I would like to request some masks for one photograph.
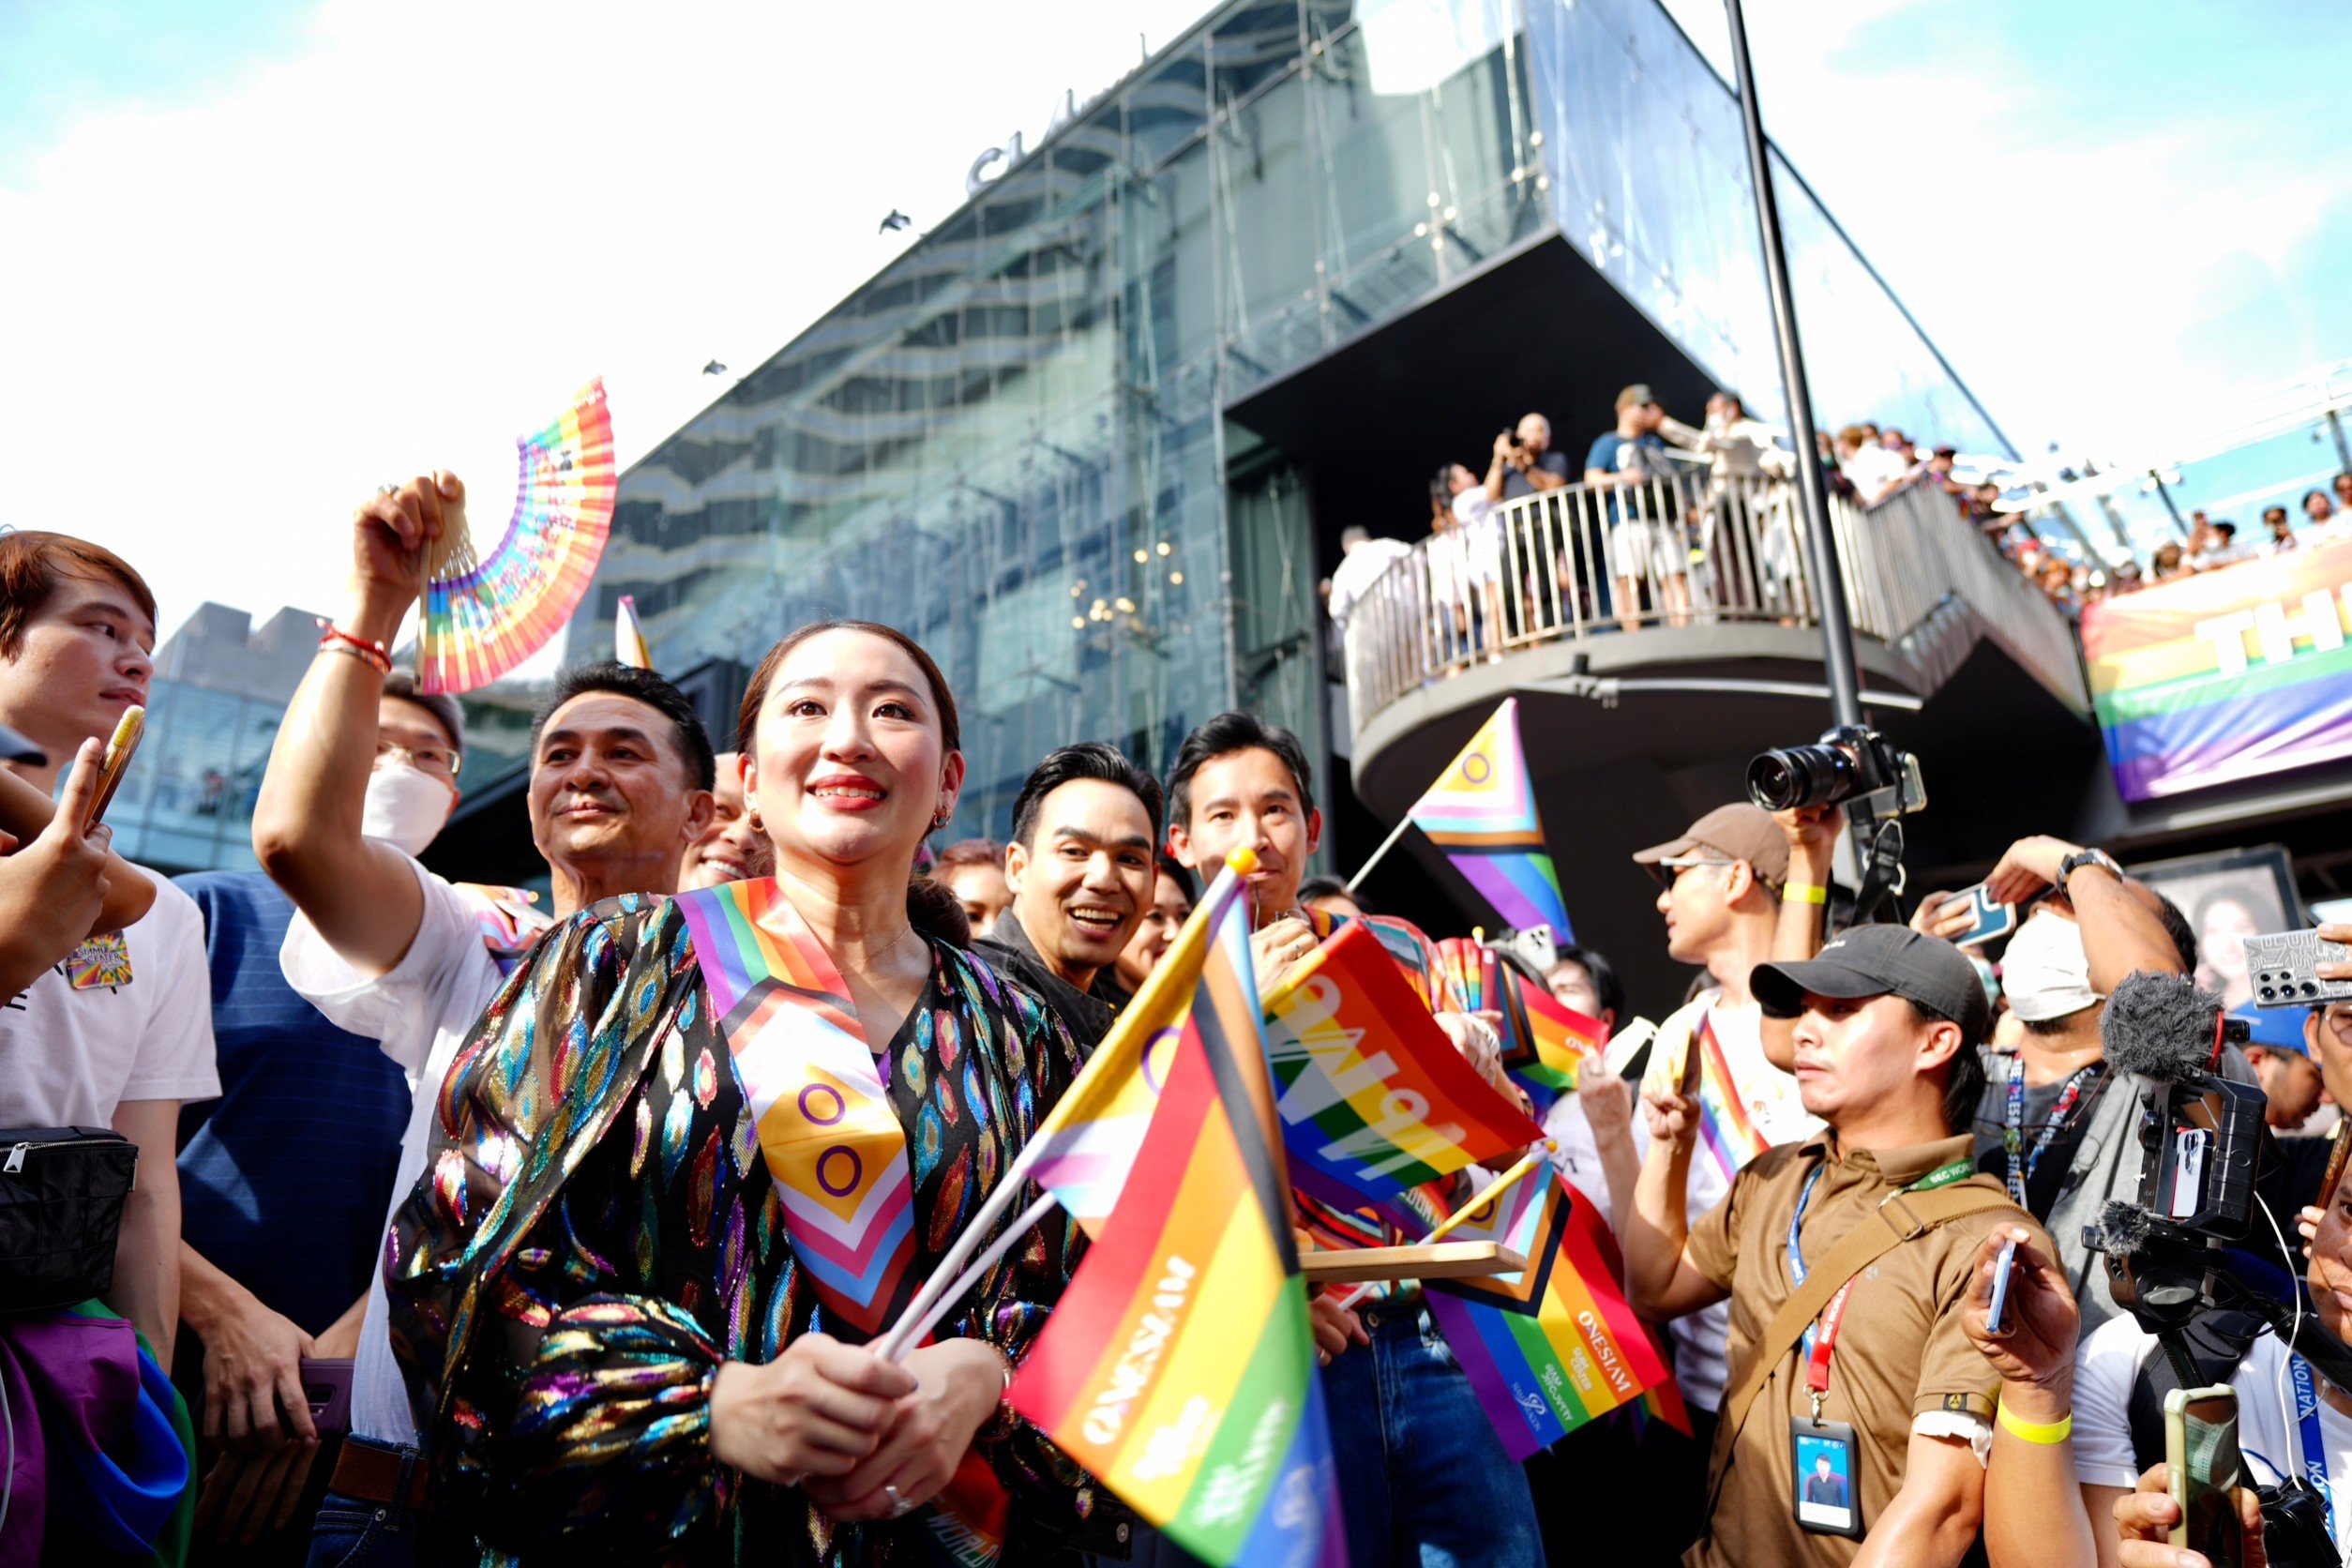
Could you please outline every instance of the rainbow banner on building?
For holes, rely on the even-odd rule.
[[[1182,1548],[1221,1568],[1344,1568],[1345,1540],[1304,1287],[1300,1279],[1274,1095],[1265,1066],[1244,917],[1235,906],[1219,924],[1137,1160],[1154,1179],[1126,1184],[1009,1390],[1018,1411]]]
[[[1016,1167],[1048,1191],[1092,1236],[1111,1214],[1138,1156],[1176,1048],[1184,1036],[1214,943],[1239,944],[1246,963],[1247,937],[1244,871],[1222,867],[1159,963],[1025,1148]],[[1227,918],[1238,907],[1242,917]]]
[[[2119,793],[2133,803],[2352,757],[2352,647],[2345,644],[2346,613],[2352,611],[2352,540],[2311,546],[2169,581],[2085,608],[2081,629],[2093,700]]]
[[[1573,935],[1553,861],[1545,846],[1518,729],[1515,698],[1507,698],[1444,773],[1410,810],[1408,817],[1437,845],[1504,922],[1518,930],[1547,924],[1558,941],[1571,942]]]
[[[1440,1030],[1404,972],[1365,923],[1352,922],[1303,960],[1266,1004],[1265,1035],[1292,1181],[1319,1200],[1343,1206],[1402,1203],[1412,1190],[1541,1138],[1541,1127],[1480,1076]]]
[[[1621,1292],[1617,1247],[1593,1208],[1554,1172],[1547,1170],[1520,1181],[1452,1233],[1453,1241],[1493,1240],[1527,1257],[1529,1268],[1516,1274],[1424,1282],[1428,1305],[1512,1459],[1523,1460],[1586,1423],[1672,1382],[1655,1344]]]

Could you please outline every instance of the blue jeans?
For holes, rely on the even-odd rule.
[[[1361,1309],[1372,1343],[1350,1347],[1321,1372],[1351,1568],[1543,1568],[1545,1559],[1526,1471],[1504,1450],[1458,1364],[1418,1304]]]
[[[314,1522],[308,1568],[413,1568],[416,1560],[417,1518],[402,1502],[374,1503],[328,1490]],[[354,1436],[345,1441],[398,1454],[403,1450]]]

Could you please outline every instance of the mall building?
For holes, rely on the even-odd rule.
[[[982,164],[971,201],[635,465],[625,476],[608,552],[568,637],[573,657],[602,656],[620,596],[633,596],[658,668],[686,683],[724,738],[749,664],[782,632],[819,615],[870,617],[909,630],[937,656],[959,698],[970,779],[949,837],[1003,834],[1027,768],[1058,743],[1105,737],[1161,771],[1188,728],[1226,707],[1248,708],[1305,736],[1329,823],[1321,864],[1351,870],[1504,695],[1518,694],[1545,821],[1581,938],[1616,955],[1653,1014],[1679,992],[1646,882],[1624,857],[1736,794],[1755,748],[1810,739],[1828,723],[1810,602],[1701,588],[1699,612],[1621,626],[1562,559],[1530,565],[1566,537],[1560,518],[1514,517],[1515,594],[1496,660],[1448,656],[1421,611],[1394,611],[1351,700],[1318,597],[1349,524],[1413,542],[1427,534],[1429,475],[1451,460],[1483,469],[1497,431],[1538,410],[1576,468],[1631,382],[1694,424],[1713,387],[1740,388],[1761,418],[1786,423],[1735,97],[1654,0],[1230,0],[1012,160]],[[1922,753],[1937,807],[1912,835],[1916,863],[1981,868],[2018,823],[2077,832],[2111,807],[2079,656],[2063,622],[1938,494],[1901,522],[1847,520],[1864,677],[1892,732]],[[2014,455],[2003,434],[1793,169],[1774,170],[1817,413],[1827,425],[1867,417],[1972,452]],[[475,877],[532,875],[518,780],[475,790],[435,855]],[[1366,884],[1386,906],[1464,929],[1483,913],[1416,835]]]

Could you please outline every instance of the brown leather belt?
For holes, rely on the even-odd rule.
[[[402,1455],[361,1442],[346,1440],[342,1446],[329,1484],[331,1491],[359,1500],[387,1506],[398,1500]],[[427,1464],[420,1455],[413,1464],[406,1505],[411,1511],[423,1507],[427,1486]]]

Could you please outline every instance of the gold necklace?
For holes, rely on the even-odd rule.
[[[915,935],[915,927],[910,923],[902,931],[900,936],[880,953],[871,957],[866,962],[851,966],[863,975],[870,975],[874,968],[892,956],[912,937]]]

